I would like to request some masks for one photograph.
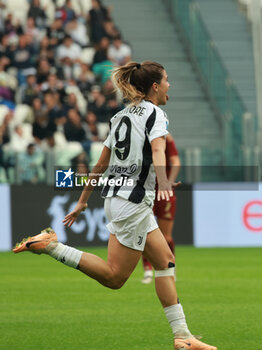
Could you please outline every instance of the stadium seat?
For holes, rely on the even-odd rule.
[[[32,124],[28,123],[23,123],[19,126],[21,127],[23,132],[23,136],[28,142],[29,143],[34,142],[34,139],[32,133]]]
[[[9,110],[7,106],[3,105],[0,105],[0,124],[1,126],[3,122],[5,117]]]
[[[93,48],[86,48],[84,49],[83,49],[80,57],[81,61],[82,61],[87,64],[90,65],[92,64],[95,53],[95,49]]]
[[[91,163],[92,165],[96,164],[96,163],[98,160],[101,154],[102,150],[104,146],[102,142],[93,142],[91,146]]]
[[[66,93],[74,93],[76,97],[77,101],[77,103],[82,114],[84,115],[86,114],[87,104],[87,103],[81,92],[77,86],[72,85],[67,87],[66,88]]]
[[[13,17],[21,23],[22,25],[25,24],[29,7],[29,2],[26,0],[18,0],[20,1],[14,0],[9,0],[5,2],[6,7],[4,11],[4,15],[7,15],[8,13],[12,13]]]
[[[57,162],[58,162],[62,165],[70,165],[71,163],[71,159],[83,152],[83,148],[79,142],[68,142],[65,137],[63,133],[59,132],[54,133],[55,143],[57,145],[56,150],[57,158],[56,156]]]
[[[51,25],[55,17],[55,8],[54,4],[52,0],[42,0],[40,1],[42,9],[45,9],[46,14],[48,18],[48,25]]]
[[[16,106],[14,113],[14,117],[12,121],[11,122],[11,127],[13,127],[17,125],[19,125],[25,122],[33,122],[33,115],[32,110],[28,105],[22,104],[20,104]]]
[[[99,136],[101,140],[105,140],[109,131],[109,124],[107,123],[99,123],[97,124],[98,132]]]
[[[65,2],[65,0],[57,0],[56,3],[56,5],[58,8],[64,6]]]
[[[84,14],[88,14],[88,13],[92,6],[91,0],[78,0],[79,2],[79,4]]]

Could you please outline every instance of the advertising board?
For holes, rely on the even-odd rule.
[[[253,247],[262,246],[262,183],[260,183],[257,189],[249,190],[246,189],[246,184],[243,183],[243,189],[241,191],[238,183],[238,190],[234,190],[230,185],[226,188],[225,184],[216,184],[215,190],[206,190],[206,185],[196,183],[193,187],[193,237],[195,247],[211,247],[219,246],[223,247],[227,246],[232,247]]]

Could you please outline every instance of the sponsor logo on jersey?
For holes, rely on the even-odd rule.
[[[129,166],[120,166],[114,165],[110,166],[110,173],[122,174],[126,174],[130,175],[134,174],[137,170],[138,168],[137,164],[133,164]]]

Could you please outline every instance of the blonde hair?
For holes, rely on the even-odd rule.
[[[149,92],[154,82],[159,84],[163,76],[163,72],[164,68],[161,64],[155,62],[149,61],[145,61],[140,64],[136,62],[130,62],[123,66],[119,67],[115,69],[112,75],[113,80],[116,86],[123,94],[123,98],[127,100],[132,104],[138,104],[145,98]]]

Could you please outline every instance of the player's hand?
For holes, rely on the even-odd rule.
[[[86,209],[88,205],[86,204],[88,203],[78,203],[73,211],[66,215],[63,221],[64,225],[67,226],[71,227],[72,225],[76,220],[80,213]]]
[[[167,182],[160,184],[159,184],[157,196],[157,201],[164,200],[169,201],[171,196],[175,195],[173,193],[173,188],[177,187],[181,185],[181,182],[173,182],[167,181]]]

